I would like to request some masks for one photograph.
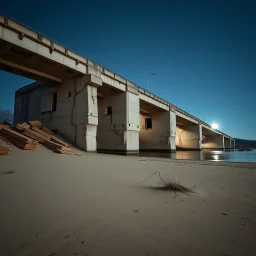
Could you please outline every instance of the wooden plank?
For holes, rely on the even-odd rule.
[[[22,124],[17,123],[19,124],[16,124],[15,128],[21,131],[25,130],[24,129],[21,125]]]
[[[52,141],[63,146],[68,147],[69,147],[69,145],[61,140],[54,136],[52,136],[51,138],[51,142]]]
[[[31,129],[25,129],[25,131],[31,133],[29,134],[33,134],[33,135],[38,137],[42,139],[43,140],[48,140],[49,138]]]
[[[25,122],[21,124],[19,123],[16,124],[15,128],[19,130],[24,131],[24,129],[26,129],[30,128],[30,125],[27,123]]]
[[[0,124],[0,130],[4,128],[10,128],[12,126],[4,124]]]
[[[24,148],[22,149],[26,150],[30,150],[34,151],[35,150],[37,145],[30,144],[26,144]]]
[[[45,140],[43,144],[49,147],[51,147],[51,149],[55,149],[54,148],[58,149],[62,149],[62,145],[61,145],[49,140]]]
[[[10,149],[7,147],[0,146],[0,155],[7,155],[8,154]]]
[[[28,121],[29,124],[33,127],[34,126],[35,127],[42,128],[43,126],[41,122],[42,121],[36,120],[34,121]]]
[[[13,144],[18,147],[22,149],[29,150],[33,150],[35,149],[37,145],[35,144],[29,144],[16,138],[11,136],[7,134],[4,134],[5,138],[6,138]]]
[[[56,149],[53,151],[60,154],[65,154],[70,155],[73,153],[70,151],[68,151]]]
[[[41,129],[45,132],[51,135],[54,135],[54,132],[51,130],[43,126]]]
[[[28,138],[22,134],[19,133],[8,128],[5,128],[1,129],[2,133],[6,134],[15,138],[19,140],[28,144],[33,144],[33,140],[29,138]]]
[[[36,127],[32,127],[32,131],[33,129],[36,133],[37,132],[46,137],[49,139],[53,136],[51,135],[50,135],[47,133]]]
[[[53,149],[57,149],[67,151],[71,151],[71,148],[67,147],[64,146],[49,140],[45,140],[44,143],[46,145],[52,148]]]
[[[30,138],[31,138],[38,141],[39,142],[43,143],[44,141],[45,140],[39,137],[34,134],[33,134],[29,131],[25,130],[23,134],[29,137]]]

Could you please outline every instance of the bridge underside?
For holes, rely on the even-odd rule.
[[[143,100],[140,100],[140,121],[139,144],[139,149],[142,151],[152,151],[171,152],[175,152],[176,150],[175,136],[176,130],[176,120],[175,113],[171,111],[162,109]]]
[[[48,80],[53,81],[59,83],[66,81],[75,77],[82,74],[74,70],[42,56],[30,51],[12,44],[8,43],[4,41],[0,40],[0,69],[5,71],[19,75],[36,80]]]
[[[191,121],[179,116],[176,116],[176,126],[177,124],[176,131],[176,144],[177,150],[200,150],[202,149],[202,145],[201,143],[202,139],[201,126]]]
[[[25,87],[17,91],[15,97],[15,122],[21,122],[34,119],[41,119],[49,128],[56,129],[79,147],[87,151],[106,151],[130,153],[135,153],[141,150],[174,152],[178,149],[200,150],[204,148],[222,148],[231,144],[228,139],[224,140],[223,136],[202,127],[199,120],[191,115],[173,106],[169,103],[135,85],[129,81],[111,72],[97,64],[75,53],[32,30],[12,20],[0,15],[0,69],[9,72],[30,78],[40,82]]]
[[[202,127],[202,133],[203,137],[202,148],[205,149],[223,149],[225,148],[224,143],[224,138],[222,134],[219,134],[214,131],[211,130],[204,127]]]

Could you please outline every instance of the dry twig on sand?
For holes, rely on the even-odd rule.
[[[175,197],[177,196],[177,192],[186,193],[184,194],[191,195],[188,193],[195,193],[194,188],[195,187],[189,188],[181,184],[174,179],[174,176],[172,180],[170,180],[162,176],[160,176],[162,175],[158,172],[152,174],[145,179],[138,183],[137,184],[141,183],[148,179],[150,177],[154,175],[158,176],[158,177],[160,181],[160,186],[156,187],[152,187],[153,189],[165,191],[172,191],[175,193]]]

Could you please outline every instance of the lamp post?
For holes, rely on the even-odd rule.
[[[149,74],[146,78],[146,83],[147,81],[146,86],[147,91],[148,89],[148,77],[151,76],[155,75],[155,73],[151,73],[153,74]]]

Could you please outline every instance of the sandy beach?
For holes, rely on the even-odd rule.
[[[184,161],[130,156],[122,156],[87,153],[76,150],[76,155],[69,156],[56,154],[39,145],[35,152],[16,150],[10,155],[0,157],[0,197],[1,201],[0,220],[0,255],[38,256],[69,255],[97,256],[102,255],[136,255],[140,256],[171,255],[256,255],[256,245],[255,241],[256,227],[256,164]],[[195,186],[196,193],[188,195],[178,193],[176,198],[174,193],[169,191],[157,191],[150,188],[158,185],[158,178],[154,175],[143,182],[136,184],[155,172],[160,172],[163,176],[177,180],[189,187]]]

